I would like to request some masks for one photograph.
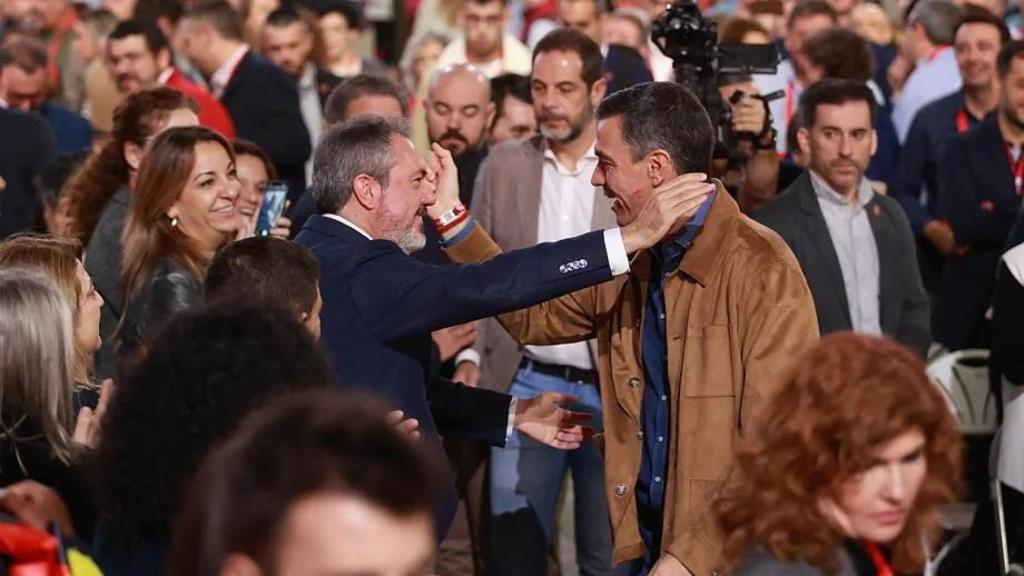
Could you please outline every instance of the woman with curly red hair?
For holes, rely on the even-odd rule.
[[[943,397],[926,375],[924,365],[912,352],[892,341],[842,332],[824,338],[804,358],[770,402],[736,454],[733,470],[712,508],[723,537],[726,566],[736,576],[839,574],[843,576],[889,576],[919,572],[939,530],[937,506],[953,500],[960,475],[961,442],[956,425]]]

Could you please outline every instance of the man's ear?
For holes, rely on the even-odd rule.
[[[374,210],[379,206],[383,195],[383,190],[378,181],[367,174],[361,173],[353,180],[352,187],[352,197],[364,210]]]
[[[493,102],[489,102],[485,109],[485,132],[490,135],[490,130],[494,123],[495,118],[496,114],[496,106]]]
[[[144,156],[144,149],[134,142],[126,142],[123,146],[122,150],[125,160],[131,169],[133,171],[137,172]]]
[[[159,70],[162,72],[166,69],[172,64],[173,60],[172,53],[170,48],[165,48],[158,51],[156,55],[156,59]]]
[[[809,130],[806,128],[799,128],[797,132],[797,141],[801,151],[805,156],[809,153],[810,147],[809,143],[810,137]]]
[[[607,90],[608,79],[603,76],[594,83],[590,90],[590,98],[592,106],[596,109],[604,98]]]
[[[653,187],[658,187],[675,175],[672,161],[667,152],[661,149],[656,149],[648,154],[647,159],[647,175]]]

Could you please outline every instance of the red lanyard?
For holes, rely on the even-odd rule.
[[[789,125],[794,114],[795,102],[795,86],[793,81],[789,81],[786,86],[785,93],[785,102],[784,115],[787,126]]]
[[[927,58],[926,61],[931,62],[935,60],[940,54],[951,48],[951,46],[947,45],[936,48]]]
[[[962,134],[968,131],[970,124],[968,113],[966,108],[962,108],[956,115],[956,130],[958,134]],[[1011,163],[1012,166],[1012,160]]]
[[[878,576],[894,576],[894,573],[880,548],[874,542],[864,542],[864,546],[874,565]]]
[[[1013,156],[1013,150],[1010,143],[1006,142],[1005,144],[1007,156],[1013,178],[1016,195],[1020,195],[1022,191],[1022,183],[1024,183],[1024,153],[1021,154],[1019,158],[1015,160]]]

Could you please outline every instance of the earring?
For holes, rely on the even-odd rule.
[[[170,218],[170,225],[173,227],[177,227],[178,223],[178,218],[175,216]]]

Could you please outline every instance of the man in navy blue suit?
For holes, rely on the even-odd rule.
[[[998,265],[1012,227],[1021,207],[1021,195],[1024,191],[1024,58],[1024,41],[1014,41],[1004,44],[999,53],[996,65],[1001,94],[996,111],[966,133],[955,136],[946,146],[938,172],[938,214],[947,221],[953,233],[955,245],[944,271],[934,319],[933,331],[935,340],[951,350],[989,346],[991,327],[987,312],[990,308]]]
[[[339,386],[371,391],[419,422],[425,438],[436,439],[439,434],[501,446],[513,428],[558,449],[575,449],[583,441],[582,416],[560,407],[575,399],[554,392],[526,400],[446,381],[436,375],[429,331],[535,304],[606,280],[628,271],[627,253],[655,244],[693,204],[693,185],[672,185],[631,225],[505,254],[483,264],[439,266],[421,263],[409,256],[425,243],[422,214],[427,213],[445,232],[458,225],[469,231],[464,208],[431,215],[437,189],[457,196],[458,176],[450,153],[435,145],[431,166],[416,152],[403,120],[368,117],[337,127],[324,137],[316,153],[313,188],[320,215],[311,217],[295,241],[310,248],[319,259],[322,272],[322,338]],[[450,490],[438,518],[439,538],[443,536],[455,508],[454,490]],[[447,245],[457,244],[464,235],[456,234]]]
[[[243,26],[240,15],[223,0],[208,0],[196,4],[187,11],[176,31],[175,38],[176,49],[189,59],[208,79],[212,94],[223,103],[235,125],[237,136],[255,142],[270,156],[280,178],[289,183],[289,198],[294,205],[305,188],[305,164],[311,153],[311,141],[301,113],[299,95],[295,82],[286,72],[250,49],[243,41]]]

